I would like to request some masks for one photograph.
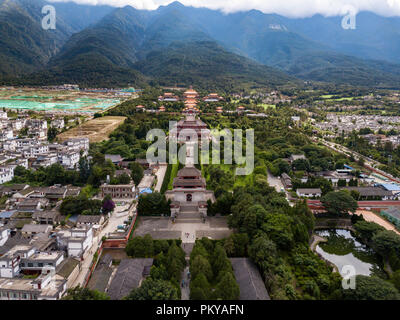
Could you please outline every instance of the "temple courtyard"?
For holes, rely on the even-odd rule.
[[[195,222],[187,223],[173,222],[170,217],[140,217],[139,223],[135,231],[135,236],[142,236],[149,234],[155,239],[181,239],[183,243],[194,243],[197,238],[207,237],[216,240],[228,237],[233,231],[228,228],[227,217],[207,217],[204,223],[202,222]]]

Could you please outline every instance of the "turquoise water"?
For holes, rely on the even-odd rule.
[[[120,100],[109,100],[93,99],[84,98],[80,99],[76,99],[75,101],[55,102],[57,103],[49,102],[42,102],[22,100],[16,100],[8,99],[0,100],[0,108],[13,109],[20,109],[41,111],[62,110],[77,110],[87,108],[93,109],[94,113],[96,109],[100,110],[104,110],[117,104],[120,103]],[[82,110],[80,111],[91,112],[90,110]]]
[[[316,248],[316,252],[318,253],[324,258],[335,265],[340,273],[344,266],[349,265],[353,266],[357,275],[364,275],[368,276],[375,275],[383,277],[386,276],[381,262],[379,258],[372,249],[361,243],[354,237],[350,231],[342,229],[330,229],[328,230],[321,230],[314,232],[318,235],[327,239],[327,242],[321,242]]]

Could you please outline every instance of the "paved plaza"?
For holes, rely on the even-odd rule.
[[[233,232],[228,227],[226,217],[208,217],[205,222],[191,223],[178,223],[180,222],[173,223],[169,217],[140,217],[139,224],[135,231],[135,236],[142,236],[149,234],[155,239],[181,239],[183,243],[194,243],[197,238],[208,237],[212,239],[222,239],[227,237]]]

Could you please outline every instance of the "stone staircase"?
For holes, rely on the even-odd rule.
[[[196,205],[183,205],[185,206],[181,206],[179,215],[177,216],[176,223],[199,223],[203,222],[203,220],[200,214]]]

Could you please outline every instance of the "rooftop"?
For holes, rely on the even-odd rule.
[[[153,259],[148,258],[146,259],[125,259],[121,261],[119,266],[113,279],[108,290],[108,294],[112,300],[117,300],[121,299],[125,297],[130,293],[132,289],[139,287],[140,283],[143,278],[143,273],[146,266],[153,266]]]
[[[230,259],[234,272],[237,282],[240,288],[240,300],[270,300],[270,298],[263,281],[261,276],[257,268],[251,260],[247,258],[230,258]]]

